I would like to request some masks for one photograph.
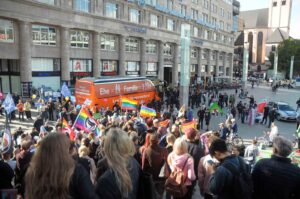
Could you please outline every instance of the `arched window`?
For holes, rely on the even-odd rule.
[[[264,59],[262,55],[263,43],[263,33],[261,32],[259,32],[257,38],[257,63],[263,63],[264,61]]]
[[[252,59],[253,55],[252,56],[253,46],[253,34],[251,31],[248,35],[249,50],[249,63],[252,63]]]

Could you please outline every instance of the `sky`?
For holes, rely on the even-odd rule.
[[[290,28],[290,36],[297,39],[300,39],[300,0],[293,0],[292,7],[291,21]],[[241,4],[241,11],[257,9],[264,8],[268,8],[270,0],[239,0],[239,1]]]

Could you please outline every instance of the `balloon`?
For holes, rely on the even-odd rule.
[[[65,96],[65,100],[68,101],[69,99],[68,95],[66,98]]]
[[[34,93],[32,96],[32,99],[35,99],[36,97],[36,95]]]

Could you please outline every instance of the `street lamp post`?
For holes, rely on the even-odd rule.
[[[249,43],[247,42],[245,42],[244,45],[243,61],[243,69],[242,84],[244,90],[246,87],[247,82],[248,70],[248,55],[249,57],[248,53]]]

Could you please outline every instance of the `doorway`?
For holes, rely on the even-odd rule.
[[[164,81],[168,82],[168,84],[172,84],[172,67],[164,67]]]

